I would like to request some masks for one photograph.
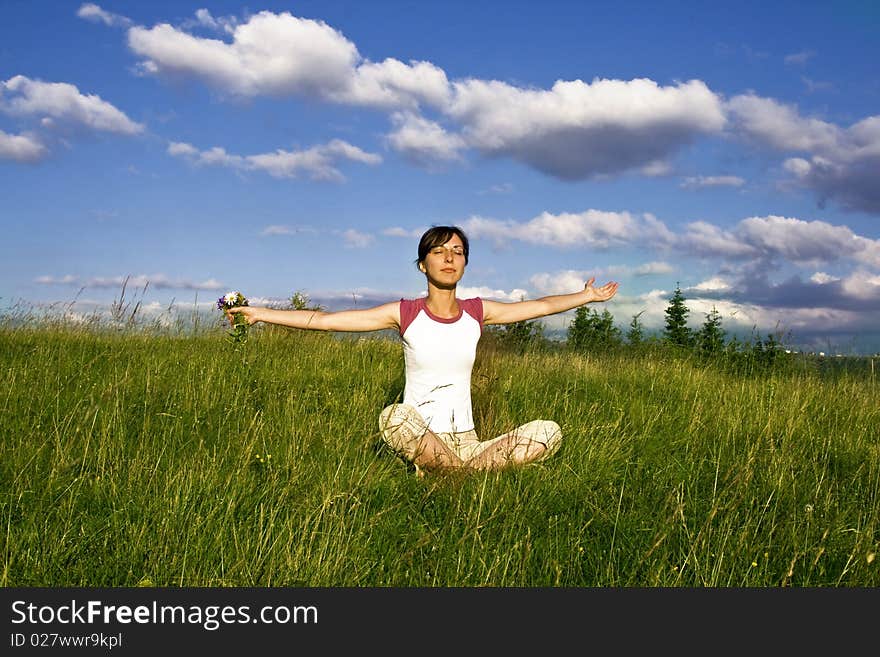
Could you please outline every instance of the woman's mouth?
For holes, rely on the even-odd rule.
[[[455,273],[456,270],[453,268],[444,268],[440,271],[444,272],[449,273]]]

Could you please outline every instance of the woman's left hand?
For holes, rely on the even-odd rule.
[[[588,298],[588,302],[597,302],[606,301],[612,298],[616,293],[620,283],[614,282],[609,282],[602,286],[597,288],[592,286],[596,279],[592,276],[586,283],[584,288]]]

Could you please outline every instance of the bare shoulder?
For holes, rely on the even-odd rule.
[[[483,317],[484,323],[488,324],[497,323],[498,321],[503,319],[505,313],[514,302],[502,302],[486,299],[481,299],[483,310]]]
[[[399,326],[400,322],[400,301],[398,300],[375,306],[373,309],[377,314],[390,319],[394,325],[392,328]]]

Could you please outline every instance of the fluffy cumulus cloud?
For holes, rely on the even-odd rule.
[[[345,35],[322,21],[297,17],[287,12],[261,11],[240,24],[227,19],[223,24],[227,40],[199,36],[186,31],[186,25],[220,26],[208,12],[179,27],[164,23],[151,27],[133,26],[128,31],[128,47],[141,58],[140,69],[144,74],[198,78],[229,96],[302,95],[326,101],[390,110],[393,127],[387,138],[389,145],[420,164],[456,160],[463,148],[474,148],[491,157],[510,157],[550,175],[573,180],[637,170],[649,175],[664,175],[670,168],[667,159],[699,136],[720,132],[726,121],[721,100],[699,79],[662,87],[650,79],[620,80],[558,81],[549,89],[524,88],[499,81],[468,79],[451,82],[442,69],[427,61],[403,62],[393,58],[370,62]],[[422,113],[430,110],[459,125],[451,131]]]
[[[134,26],[128,32],[128,45],[134,53],[143,58],[139,66],[145,74],[185,76],[201,79],[227,94],[241,96],[304,94],[333,102],[392,108],[418,107],[422,103],[442,103],[449,91],[445,73],[428,62],[405,63],[394,59],[372,62],[362,57],[353,43],[337,30],[321,21],[296,17],[287,12],[277,14],[262,10],[241,24],[225,23],[232,41],[200,37],[166,23],[152,27]],[[204,14],[201,22],[210,22]]]
[[[819,119],[802,117],[796,108],[782,104],[775,100],[751,95],[741,95],[728,100],[727,107],[737,132],[757,142],[793,155],[785,160],[784,167],[799,184],[815,192],[821,205],[831,199],[846,209],[880,214],[880,115],[870,116],[845,129]]]
[[[780,150],[814,151],[833,149],[840,142],[841,128],[820,120],[801,117],[796,108],[782,104],[773,99],[760,97],[752,94],[734,96],[727,102],[726,107],[736,129],[739,133]]]
[[[716,276],[709,279],[702,281],[691,288],[699,292],[716,292],[729,290],[731,286],[729,282],[723,277],[719,276]]]
[[[438,123],[410,113],[394,113],[392,118],[395,128],[386,138],[392,149],[400,153],[417,164],[430,167],[439,162],[455,161],[461,159],[461,152],[467,144],[460,135],[449,133]]]
[[[472,217],[461,223],[469,236],[489,239],[500,245],[508,243],[512,240],[555,247],[572,247],[585,246],[603,248],[648,242],[657,245],[673,242],[674,236],[663,223],[650,214],[637,215],[626,212],[610,212],[591,209],[578,213],[554,213],[544,212],[528,221],[522,222],[479,217]]]
[[[23,134],[19,135],[9,134],[0,129],[0,159],[5,159],[28,163],[36,162],[43,158],[47,153],[47,149],[37,138]]]
[[[167,149],[168,154],[182,158],[198,166],[222,166],[242,170],[261,171],[278,178],[296,178],[304,174],[316,180],[333,181],[342,181],[346,179],[337,167],[340,161],[350,161],[370,165],[381,163],[381,156],[367,152],[342,140],[333,140],[329,143],[297,151],[287,151],[280,149],[273,152],[246,156],[231,154],[221,147],[216,147],[206,150],[200,150],[188,143],[172,142]]]
[[[470,143],[487,155],[512,157],[552,176],[572,180],[621,172],[661,161],[699,136],[720,131],[726,123],[720,99],[699,80],[664,87],[649,79],[621,80],[598,79],[589,84],[580,80],[556,82],[550,90],[520,88],[500,81],[467,80],[454,83],[455,93],[448,113],[461,122]]]
[[[131,120],[120,110],[97,95],[81,93],[77,87],[72,84],[34,80],[22,75],[17,75],[4,82],[0,82],[0,110],[14,116],[44,118],[49,118],[67,122],[95,130],[127,135],[134,135],[143,132],[144,126]]]
[[[739,303],[747,303],[766,308],[786,311],[794,309],[819,308],[857,313],[880,313],[880,276],[863,269],[858,269],[842,277],[820,276],[813,275],[806,280],[794,274],[783,280],[773,281],[764,273],[748,272],[731,281],[730,286],[719,290],[699,289],[694,288],[688,292],[707,298],[728,300]]]
[[[697,257],[707,262],[716,261],[718,273],[684,289],[696,328],[713,308],[721,313],[730,329],[747,335],[755,326],[764,331],[794,331],[804,340],[821,332],[848,335],[877,332],[874,323],[880,316],[880,241],[860,236],[846,226],[779,216],[747,217],[729,229],[706,222],[694,222],[675,234],[654,216],[590,210],[580,213],[542,214],[524,222],[474,217],[460,223],[472,238],[510,245],[513,240],[560,249],[575,246],[669,251],[685,258]],[[568,293],[582,288],[586,280],[674,273],[675,267],[665,261],[651,261],[639,266],[615,266],[597,270],[566,270],[536,273],[529,278],[530,297]],[[619,322],[638,313],[645,327],[661,328],[671,291],[657,290],[636,297],[619,294],[608,306]],[[790,274],[783,280],[771,280],[770,275],[782,271],[796,271],[820,264],[833,264],[842,274],[833,276],[813,268],[812,273]],[[550,328],[564,328],[571,312],[547,321]],[[407,234],[402,228],[385,234]]]
[[[843,260],[849,260],[880,268],[880,240],[874,240],[857,235],[846,226],[837,226],[821,221],[805,221],[798,219],[770,215],[766,217],[751,217],[743,220],[730,230],[725,230],[707,222],[695,222],[688,225],[685,232],[675,240],[679,249],[686,254],[702,257],[721,257],[733,260],[749,259],[771,261],[785,261],[800,265],[812,265]]]
[[[800,115],[796,108],[750,93],[724,100],[699,79],[663,85],[649,79],[558,80],[548,89],[523,87],[497,80],[449,80],[444,70],[428,61],[368,60],[344,34],[323,21],[298,17],[288,12],[260,11],[241,20],[234,17],[216,18],[205,8],[177,26],[163,22],[146,28],[88,2],[78,10],[81,18],[126,27],[128,47],[140,58],[139,69],[143,74],[197,79],[232,97],[299,95],[328,102],[388,110],[392,127],[385,139],[390,147],[421,166],[460,160],[464,149],[474,149],[486,156],[510,158],[553,177],[572,181],[632,172],[647,176],[669,175],[673,169],[672,158],[692,141],[730,129],[736,134],[788,154],[785,166],[797,183],[816,192],[821,203],[833,199],[847,209],[880,212],[880,190],[876,174],[880,161],[880,116],[869,117],[848,128]],[[682,182],[683,188],[742,187],[745,181],[735,175],[689,177]],[[223,38],[199,36],[193,30],[212,30]],[[808,53],[793,53],[787,62],[804,61]]]

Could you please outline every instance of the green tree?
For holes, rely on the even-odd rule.
[[[500,344],[520,350],[543,343],[545,336],[545,325],[539,320],[529,320],[490,326],[486,329],[499,340]]]
[[[641,344],[644,340],[644,328],[639,318],[645,311],[641,311],[633,316],[629,326],[626,336],[627,341],[632,345],[636,346]]]
[[[706,320],[700,329],[696,336],[696,344],[701,354],[708,356],[714,356],[720,353],[724,349],[725,339],[725,330],[722,328],[721,315],[713,305],[712,311],[706,314]]]
[[[302,293],[298,291],[295,291],[289,300],[289,308],[295,310],[323,310],[324,308],[320,305],[316,304],[312,304],[311,300],[308,294]]]
[[[685,303],[686,300],[677,282],[676,288],[665,311],[665,324],[663,332],[663,337],[665,341],[671,344],[681,346],[691,346],[693,339],[693,335],[691,330],[687,324],[687,319],[689,314],[689,310]]]
[[[568,328],[567,335],[567,344],[577,350],[584,350],[619,346],[622,342],[620,329],[615,326],[613,316],[606,308],[600,313],[583,305],[576,309],[574,318]]]

